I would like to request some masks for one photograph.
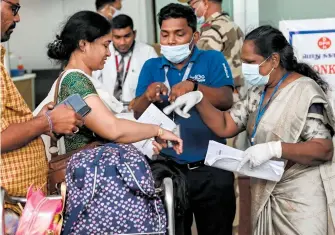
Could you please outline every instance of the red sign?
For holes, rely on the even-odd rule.
[[[326,50],[330,48],[332,43],[330,39],[327,37],[321,37],[318,41],[318,45],[320,49]]]
[[[314,65],[313,68],[315,70],[322,75],[335,75],[335,64],[322,64],[320,65]]]

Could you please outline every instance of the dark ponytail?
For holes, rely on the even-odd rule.
[[[245,40],[249,40],[253,41],[257,49],[256,53],[260,55],[266,59],[274,53],[278,53],[280,56],[280,65],[288,71],[293,71],[303,75],[312,79],[321,87],[324,92],[328,91],[329,87],[328,83],[320,77],[318,73],[305,63],[298,63],[296,56],[294,54],[293,48],[286,39],[282,32],[275,28],[266,24],[265,26],[261,26],[252,31],[247,35]]]
[[[111,25],[109,21],[104,17],[97,13],[90,11],[80,11],[71,16],[65,25],[60,35],[57,35],[55,40],[51,43],[48,44],[48,50],[47,54],[49,58],[54,59],[62,63],[62,64],[66,64],[70,58],[72,53],[79,47],[79,41],[84,40],[91,42],[111,32]]]
[[[319,76],[319,74],[308,65],[305,63],[296,63],[296,64],[294,67],[294,71],[296,72],[312,79],[321,87],[324,92],[327,92],[329,89],[329,84],[323,79]]]

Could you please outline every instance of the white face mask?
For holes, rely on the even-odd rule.
[[[193,36],[192,39],[189,43],[187,43],[182,45],[170,46],[164,45],[160,45],[161,47],[161,53],[166,59],[175,64],[178,64],[185,60],[191,53],[193,48],[194,47],[190,48],[190,44],[191,44],[193,40]]]
[[[265,85],[268,83],[270,76],[270,75],[274,69],[274,68],[266,75],[265,76],[261,75],[259,71],[260,67],[267,59],[260,64],[252,64],[242,63],[242,73],[245,79],[250,85],[255,86],[260,86]]]

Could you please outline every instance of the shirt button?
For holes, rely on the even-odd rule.
[[[179,76],[181,76],[181,73],[179,73]]]

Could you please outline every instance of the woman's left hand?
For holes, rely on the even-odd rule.
[[[248,148],[244,153],[244,157],[238,167],[237,170],[238,171],[242,168],[245,163],[249,162],[250,169],[258,166],[268,161],[273,158],[281,158],[282,154],[282,149],[281,142],[279,141],[274,141],[276,142],[271,142],[260,144],[255,145]]]

